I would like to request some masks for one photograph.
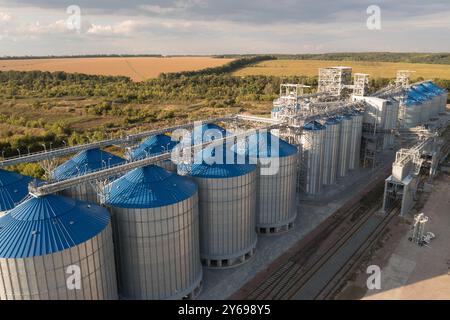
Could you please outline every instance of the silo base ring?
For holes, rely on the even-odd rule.
[[[205,268],[212,269],[225,269],[237,267],[247,262],[255,255],[256,251],[256,246],[249,251],[241,256],[229,259],[223,259],[219,260],[213,259],[202,259],[202,264],[203,264]]]
[[[257,233],[263,235],[275,235],[290,231],[294,226],[294,222],[292,222],[285,225],[276,227],[257,227]]]

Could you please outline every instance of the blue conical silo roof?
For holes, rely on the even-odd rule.
[[[24,258],[52,254],[78,245],[91,239],[104,230],[110,222],[110,215],[105,208],[65,197],[54,195],[48,195],[43,197],[34,197],[22,203],[10,211],[8,215],[0,218],[0,258]]]
[[[304,129],[307,130],[312,130],[310,131],[317,130],[321,130],[325,129],[325,125],[324,127],[320,122],[316,121],[312,121],[304,125]]]
[[[149,157],[156,156],[160,154],[165,153],[172,150],[179,142],[173,141],[172,142],[172,138],[164,134],[159,134],[161,135],[156,135],[151,137],[147,139],[139,145],[139,147],[132,151],[131,156],[132,159],[135,160],[143,159]]]
[[[410,97],[417,101],[421,102],[425,102],[428,101],[428,97],[424,95],[425,94],[421,92],[414,88],[410,88],[408,91],[408,97]]]
[[[433,91],[437,94],[441,94],[445,92],[446,91],[442,88],[438,86],[434,83],[430,81],[426,81],[428,82],[424,82],[422,85],[428,89]]]
[[[276,136],[273,135],[269,132],[259,132],[249,136],[249,144],[246,143],[246,148],[245,152],[242,150],[238,150],[238,146],[233,146],[233,150],[237,152],[242,155],[248,156],[252,158],[256,158],[287,157],[296,154],[298,151],[297,147],[294,146]],[[272,150],[272,146],[277,147],[276,150]],[[275,154],[272,152],[275,151]]]
[[[197,158],[204,159],[199,163],[195,163],[191,165],[181,165],[181,167],[185,166],[189,167],[189,175],[196,177],[216,179],[221,178],[231,178],[245,175],[256,170],[256,164],[237,164],[237,154],[225,144],[221,147],[223,157],[218,159],[219,155],[216,155],[215,148],[206,148],[197,154]]]
[[[225,129],[215,124],[211,123],[207,124],[203,124],[200,128],[195,128],[192,132],[192,142],[195,143],[199,144],[204,138],[205,134],[208,130],[212,130],[219,131],[224,138],[227,134],[227,133]],[[209,141],[211,139],[204,139]]]
[[[105,151],[98,149],[92,149],[90,150],[82,151],[74,157],[58,167],[54,170],[53,174],[53,178],[57,180],[63,180],[85,174],[105,168],[112,166],[118,165],[122,164],[126,162],[123,158],[119,157]]]
[[[6,211],[11,209],[28,195],[28,187],[29,183],[33,180],[33,178],[16,173],[0,169],[0,212]]]
[[[145,166],[132,171],[112,183],[108,188],[106,205],[121,208],[154,208],[166,206],[180,202],[189,198],[195,194],[198,189],[196,184],[188,178],[180,176],[155,165]]]
[[[429,99],[431,99],[435,97],[436,95],[437,94],[423,86],[422,84],[414,87],[414,89],[421,93],[424,96]]]

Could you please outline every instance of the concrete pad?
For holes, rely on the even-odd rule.
[[[408,240],[409,232],[403,236],[392,254],[387,264],[382,270],[382,289],[367,292],[364,299],[380,300],[401,299],[415,300],[420,299],[441,299],[450,300],[450,277],[449,273],[450,263],[450,201],[449,197],[450,191],[450,175],[442,175],[434,181],[433,189],[422,211],[431,219],[426,228],[426,232],[430,231],[436,234],[436,238],[432,241],[428,247],[419,247]]]

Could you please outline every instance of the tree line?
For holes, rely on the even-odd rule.
[[[273,56],[277,59],[313,60],[361,61],[380,62],[395,62],[414,63],[437,64],[450,64],[450,53],[405,53],[383,52],[366,52],[356,53],[352,52],[346,53],[341,53],[307,54],[278,54]],[[239,58],[239,55],[222,55],[221,58]]]

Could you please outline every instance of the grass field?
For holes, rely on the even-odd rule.
[[[55,124],[62,123],[63,127],[84,132],[100,130],[104,132],[117,132],[123,130],[130,133],[155,129],[206,118],[211,118],[239,112],[240,111],[255,115],[266,114],[271,111],[271,102],[259,102],[245,103],[242,108],[237,107],[217,108],[206,107],[202,102],[195,104],[170,103],[154,104],[139,104],[135,103],[125,104],[119,104],[119,108],[129,108],[135,110],[153,111],[157,114],[164,114],[164,112],[173,112],[173,117],[169,118],[159,117],[152,121],[128,122],[125,116],[103,115],[92,114],[85,108],[103,102],[98,98],[54,98],[32,99],[0,100],[0,143],[10,141],[15,138],[27,135],[35,137],[44,135]]]
[[[145,57],[125,57],[123,58],[78,58],[46,59],[12,60],[0,60],[0,71],[16,70],[17,71],[48,71],[53,72],[58,71],[62,71],[70,73],[81,73],[94,75],[126,76],[136,81],[141,81],[159,76],[162,73],[168,73],[184,71],[195,71],[211,67],[217,67],[226,64],[234,59],[220,59],[209,57],[173,57],[167,58]]]
[[[335,61],[313,60],[274,60],[260,63],[250,67],[245,68],[236,72],[235,75],[241,76],[252,75],[292,76],[298,75],[313,76],[318,76],[318,69],[322,67],[339,66],[349,66],[353,68],[353,72],[368,73],[373,78],[395,78],[397,70],[409,70],[416,71],[412,76],[412,78],[422,77],[426,79],[438,78],[443,79],[450,79],[450,65],[428,64],[403,63],[350,61]]]

